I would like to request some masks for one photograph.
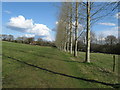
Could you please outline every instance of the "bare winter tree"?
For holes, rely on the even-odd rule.
[[[107,44],[112,45],[116,44],[117,42],[117,38],[115,36],[111,35],[110,35],[106,37],[105,40]]]
[[[99,44],[102,44],[100,45],[104,44],[104,38],[105,40],[104,35],[105,34],[101,33],[98,35],[98,40]]]
[[[59,48],[64,49],[65,52],[66,50],[66,49],[72,53],[72,45],[73,41],[72,37],[74,32],[74,35],[74,52],[74,56],[77,56],[77,48],[78,38],[83,34],[81,33],[86,32],[86,40],[84,40],[86,44],[86,53],[85,62],[91,63],[90,62],[90,53],[91,33],[91,26],[97,22],[99,20],[100,20],[106,16],[111,15],[112,12],[114,12],[118,6],[118,3],[114,2],[90,2],[90,0],[87,0],[87,2],[77,2],[73,3],[69,2],[63,3],[62,7],[61,8],[59,21],[58,25],[59,24],[57,28],[58,28],[57,31],[56,42]],[[79,24],[82,26],[82,31],[80,32],[78,32]],[[75,22],[75,24],[72,23]]]
[[[79,5],[82,5],[85,9],[86,7],[86,15],[82,15],[81,13],[81,16],[85,16],[81,18],[84,20],[86,20],[86,57],[85,61],[89,63],[90,61],[90,43],[91,39],[90,36],[91,26],[97,22],[99,20],[100,20],[106,16],[111,15],[114,10],[117,9],[118,5],[118,3],[114,2],[90,2],[90,0],[87,0],[87,2],[83,2]]]
[[[78,7],[79,3],[77,2],[76,1],[75,14],[75,23],[76,21],[75,26],[75,41],[74,54],[75,58],[77,55],[77,49],[78,37]]]
[[[72,23],[73,15],[72,11],[73,13],[72,4],[71,2],[70,4],[70,53],[72,54],[73,41],[73,37],[72,39],[73,35],[73,28],[71,27],[73,27]]]
[[[73,34],[72,27],[72,3],[63,3],[61,9],[59,18],[59,22],[57,26],[57,30],[56,43],[58,43],[58,42],[63,44],[59,44],[63,46],[64,50],[65,51],[69,52],[69,50],[72,55],[72,38]],[[59,38],[60,39],[57,38],[58,36]],[[60,38],[61,36],[61,40]]]

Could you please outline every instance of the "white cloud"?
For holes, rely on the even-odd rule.
[[[115,14],[115,17],[118,19],[120,19],[120,12],[119,12]]]
[[[99,41],[100,40],[104,41],[105,39],[105,37],[101,38],[98,37],[97,40]]]
[[[56,21],[55,23],[57,26],[58,22],[58,21]]]
[[[116,24],[112,23],[98,23],[98,24],[110,26],[116,26]]]
[[[26,37],[35,37],[35,35],[33,34],[26,34],[22,36]]]
[[[46,37],[43,37],[43,39],[50,41],[51,41],[55,40],[50,36],[52,35],[50,35]]]
[[[106,30],[98,31],[97,33],[99,37],[100,32],[101,33],[105,36],[105,37],[109,35],[113,35],[117,37],[118,37],[118,28],[120,28],[120,27],[112,27],[114,28],[109,28]]]
[[[28,29],[27,32],[29,33],[33,33],[39,36],[48,36],[49,35],[51,30],[45,25],[41,24],[33,24],[35,25],[31,28],[33,29]]]
[[[79,23],[78,26],[78,30],[83,30],[83,28],[82,24]],[[75,25],[76,23],[75,20],[72,24],[74,25],[73,29],[75,29]]]
[[[12,17],[8,23],[7,22],[7,27],[13,30],[16,30],[22,32],[30,33],[32,35],[26,34],[27,37],[30,37],[31,35],[42,36],[43,38],[44,39],[50,41],[54,40],[52,39],[50,34],[51,30],[45,25],[43,24],[39,24],[33,23],[33,20],[31,19],[25,19],[25,17],[21,15],[17,16],[19,17]]]
[[[20,15],[17,17],[12,17],[8,23],[7,24],[8,27],[12,29],[16,29],[17,27],[17,30],[22,30],[31,29],[33,26],[33,20],[32,19],[28,20],[30,19],[26,19],[22,16]]]
[[[11,12],[7,10],[3,12],[6,12],[4,13],[11,14]]]

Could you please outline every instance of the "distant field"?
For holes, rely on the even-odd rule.
[[[113,88],[115,85],[114,84],[118,83],[118,78],[117,71],[113,73],[112,70],[113,61],[112,56],[114,56],[110,54],[94,53],[91,54],[91,64],[85,63],[83,63],[85,55],[85,53],[83,52],[79,52],[79,54],[78,58],[74,58],[73,56],[68,53],[66,53],[62,52],[55,48],[50,47],[36,46],[23,44],[8,42],[3,42],[3,49],[2,53],[3,57],[2,56],[3,73],[2,71],[3,77],[2,75],[3,81],[3,88]],[[118,62],[118,57],[116,54],[116,62]],[[118,70],[118,65],[116,67]]]

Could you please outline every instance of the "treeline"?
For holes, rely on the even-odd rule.
[[[91,34],[92,31],[91,30],[93,25],[99,20],[103,19],[103,18],[108,16],[112,14],[113,14],[114,11],[117,10],[118,6],[118,3],[108,2],[96,3],[98,2],[90,2],[90,0],[87,0],[87,2],[78,2],[78,0],[75,1],[77,2],[63,2],[61,5],[58,19],[57,30],[56,40],[55,43],[58,49],[62,51],[69,52],[75,56],[76,58],[77,56],[77,51],[82,50],[86,52],[85,58],[85,62],[90,62],[90,52],[92,51],[97,52],[108,52],[107,48],[105,51],[105,48],[103,45],[99,45],[98,43],[94,44],[91,43],[92,39]],[[81,36],[83,35],[84,32],[85,40],[84,38],[85,43],[79,43],[82,41],[79,41]],[[104,50],[100,51],[101,50],[96,50],[99,48],[104,48]],[[106,44],[104,45],[110,46],[111,49],[112,47],[112,45]],[[111,53],[113,53],[113,51],[108,51]],[[103,13],[104,12],[106,13]],[[96,47],[98,48],[95,48]]]
[[[120,54],[120,46],[119,39],[117,38],[113,35],[109,35],[103,38],[104,39],[96,38],[95,33],[93,34],[91,31],[91,41],[90,45],[91,43],[90,52],[102,53],[115,54]],[[79,38],[78,43],[78,51],[81,51],[86,52],[86,46],[85,48],[86,43],[84,35],[83,37]]]
[[[47,46],[55,47],[55,46],[54,42],[48,41],[46,41],[41,38],[38,38],[36,41],[34,37],[28,37],[30,38],[26,37],[20,37],[14,38],[14,36],[12,35],[7,35],[3,34],[5,35],[0,35],[2,40],[2,41],[6,41],[18,43],[21,43],[34,45]]]

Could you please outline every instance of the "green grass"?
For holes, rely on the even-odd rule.
[[[118,83],[118,79],[117,70],[116,72],[112,72],[112,63],[113,65],[112,55],[108,54],[96,53],[92,53],[91,56],[91,63],[83,63],[85,55],[85,53],[83,52],[79,52],[77,58],[75,58],[71,55],[68,53],[62,52],[55,48],[50,47],[36,46],[29,45],[16,43],[8,42],[3,42],[3,48],[2,52],[3,56],[2,58],[2,62],[3,68],[2,66],[3,72],[2,70],[3,77],[2,75],[3,81],[3,88],[111,88],[113,87],[102,84],[73,78],[66,76],[58,74],[51,73],[51,72],[34,67],[19,62],[13,59],[16,59],[33,65],[59,73],[68,75],[81,78],[84,79],[89,79],[107,83],[115,84]],[[117,58],[118,58],[117,54],[116,57]],[[116,68],[118,67],[117,65]]]

